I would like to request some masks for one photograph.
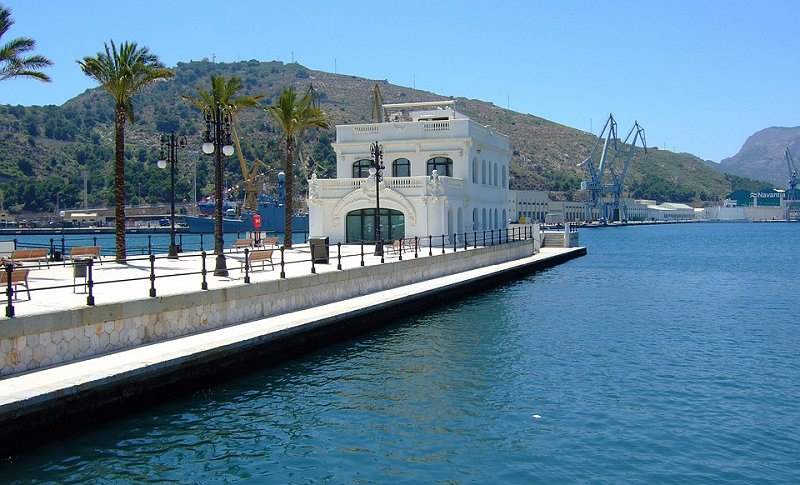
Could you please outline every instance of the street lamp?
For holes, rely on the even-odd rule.
[[[161,169],[166,169],[168,162],[170,166],[170,181],[171,185],[170,210],[170,243],[169,247],[168,258],[173,259],[178,259],[178,250],[175,241],[175,178],[177,158],[177,150],[186,148],[187,141],[185,136],[176,136],[173,131],[169,135],[161,134],[160,139],[160,157],[156,165]]]
[[[215,225],[214,229],[216,262],[214,276],[229,276],[224,255],[223,222],[223,155],[230,156],[234,154],[234,149],[231,136],[231,119],[230,114],[224,111],[218,102],[213,109],[205,112],[206,129],[202,146],[203,153],[209,155],[213,153],[215,157]]]
[[[375,247],[374,256],[383,256],[383,245],[381,239],[382,238],[380,224],[380,212],[379,193],[380,187],[379,185],[383,178],[384,167],[383,162],[383,147],[377,141],[372,144],[370,149],[372,158],[369,168],[370,175],[375,177],[376,187],[376,207],[374,227],[374,231]]]

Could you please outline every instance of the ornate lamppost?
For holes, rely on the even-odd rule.
[[[178,259],[178,249],[175,240],[175,180],[177,157],[177,153],[178,149],[185,149],[187,145],[187,141],[185,136],[176,136],[173,131],[169,135],[161,134],[160,139],[161,148],[160,155],[157,166],[162,169],[166,168],[169,162],[170,168],[170,183],[171,187],[170,194],[170,243],[169,247],[168,258],[173,259]]]
[[[206,129],[202,146],[202,152],[208,155],[213,153],[215,157],[215,225],[214,230],[216,262],[214,272],[214,276],[229,276],[224,255],[223,222],[223,156],[232,156],[234,152],[231,135],[231,116],[217,103],[213,110],[205,112]]]
[[[369,169],[370,176],[374,176],[376,185],[376,207],[374,227],[375,248],[374,253],[375,256],[383,256],[383,248],[380,221],[380,204],[379,197],[380,183],[383,179],[384,166],[383,163],[383,147],[376,141],[370,147],[372,158]]]

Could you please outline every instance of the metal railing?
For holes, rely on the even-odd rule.
[[[167,278],[196,275],[200,277],[198,285],[202,291],[209,290],[207,258],[215,255],[202,250],[198,253],[181,253],[179,260],[196,259],[200,265],[198,270],[185,271],[157,274],[156,261],[170,259],[166,253],[158,256],[152,252],[155,246],[149,245],[149,254],[125,259],[127,265],[145,262],[148,269],[147,275],[97,281],[94,270],[96,265],[95,259],[79,259],[60,262],[64,266],[82,267],[73,271],[73,284],[61,284],[32,288],[26,284],[23,290],[16,289],[20,282],[14,280],[14,272],[20,269],[30,270],[35,268],[20,268],[9,262],[4,265],[6,280],[6,317],[12,318],[16,316],[17,293],[26,292],[30,298],[30,293],[69,288],[76,289],[83,287],[87,306],[95,306],[95,290],[97,286],[137,281],[149,281],[147,297],[154,298],[158,296],[157,281]],[[385,254],[395,255],[398,260],[417,258],[422,254],[427,242],[428,256],[451,253],[533,239],[537,236],[531,227],[514,228],[467,232],[461,233],[407,237],[379,243],[385,248],[380,259],[381,264],[385,263]],[[373,246],[376,242],[362,240],[348,245],[361,248],[357,254],[342,254],[342,242],[330,246],[326,265],[335,259],[337,271],[345,269],[342,260],[359,259],[351,268],[366,266],[364,246]],[[316,274],[316,265],[322,262],[320,257],[315,257],[315,246],[312,241],[308,247],[309,258],[286,260],[286,248],[282,245],[272,251],[279,252],[280,262],[274,262],[270,259],[269,264],[280,268],[279,279],[286,279],[286,266],[310,263],[310,274]],[[251,284],[252,254],[259,249],[244,248],[241,271],[244,284]],[[330,247],[336,248],[335,258],[330,256]],[[298,248],[297,252],[304,253],[306,248]],[[76,283],[76,277],[84,280]],[[48,271],[44,268],[37,271]]]

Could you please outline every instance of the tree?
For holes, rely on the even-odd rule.
[[[220,106],[223,113],[230,116],[232,135],[242,172],[245,195],[244,207],[250,209],[257,210],[257,194],[261,184],[256,172],[263,164],[260,160],[255,160],[251,167],[247,164],[236,129],[237,114],[245,109],[257,107],[262,95],[236,95],[243,87],[241,79],[234,76],[227,78],[221,75],[211,75],[211,90],[207,91],[199,88],[197,97],[183,96],[186,100],[204,113],[214,112],[216,105]]]
[[[0,46],[0,81],[20,77],[27,77],[46,82],[50,81],[49,76],[39,71],[53,64],[48,58],[40,55],[25,55],[35,48],[35,40],[24,37],[20,37],[11,40]],[[9,9],[0,6],[0,38],[5,35],[14,23]]]
[[[125,238],[125,141],[124,134],[126,121],[134,122],[134,109],[132,103],[133,96],[152,83],[173,77],[174,73],[163,66],[159,59],[145,47],[140,47],[134,42],[123,42],[118,49],[114,42],[110,40],[110,46],[106,43],[104,52],[100,52],[94,57],[86,57],[78,63],[85,74],[94,79],[112,96],[115,106],[115,167],[114,182],[116,238],[116,262],[124,262],[126,257]]]
[[[303,97],[298,97],[294,88],[289,87],[284,89],[274,104],[266,109],[281,129],[286,153],[284,168],[286,178],[285,185],[285,210],[284,245],[287,249],[292,247],[292,220],[293,216],[294,168],[296,148],[306,130],[310,128],[316,128],[327,129],[329,125],[325,114],[314,102],[313,92],[307,92]]]

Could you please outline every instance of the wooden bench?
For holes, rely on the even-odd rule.
[[[70,250],[70,256],[69,256],[71,260],[88,259],[98,259],[102,265],[101,247],[97,246],[87,246],[85,247],[72,247]]]
[[[235,240],[232,246],[233,250],[237,251],[245,248],[249,248],[253,246],[253,240],[251,239],[239,239]]]
[[[31,298],[28,282],[29,269],[20,269],[12,270],[11,277],[11,281],[15,295],[18,293],[17,286],[24,286],[28,296],[28,302]],[[3,289],[4,292],[8,285],[8,273],[3,269],[0,273],[0,285]]]
[[[40,267],[42,262],[48,263],[48,250],[45,248],[37,248],[35,249],[17,249],[12,252],[9,259],[14,262],[37,262]]]
[[[267,249],[265,250],[254,250],[249,253],[249,262],[250,270],[253,271],[254,263],[261,263],[261,269],[263,270],[266,262],[269,262],[271,266],[271,269],[274,269],[274,264],[272,259],[273,255],[273,249]],[[242,263],[242,271],[244,271],[244,260]]]
[[[277,247],[278,245],[278,238],[276,237],[266,237],[261,239],[263,247],[264,246]]]

